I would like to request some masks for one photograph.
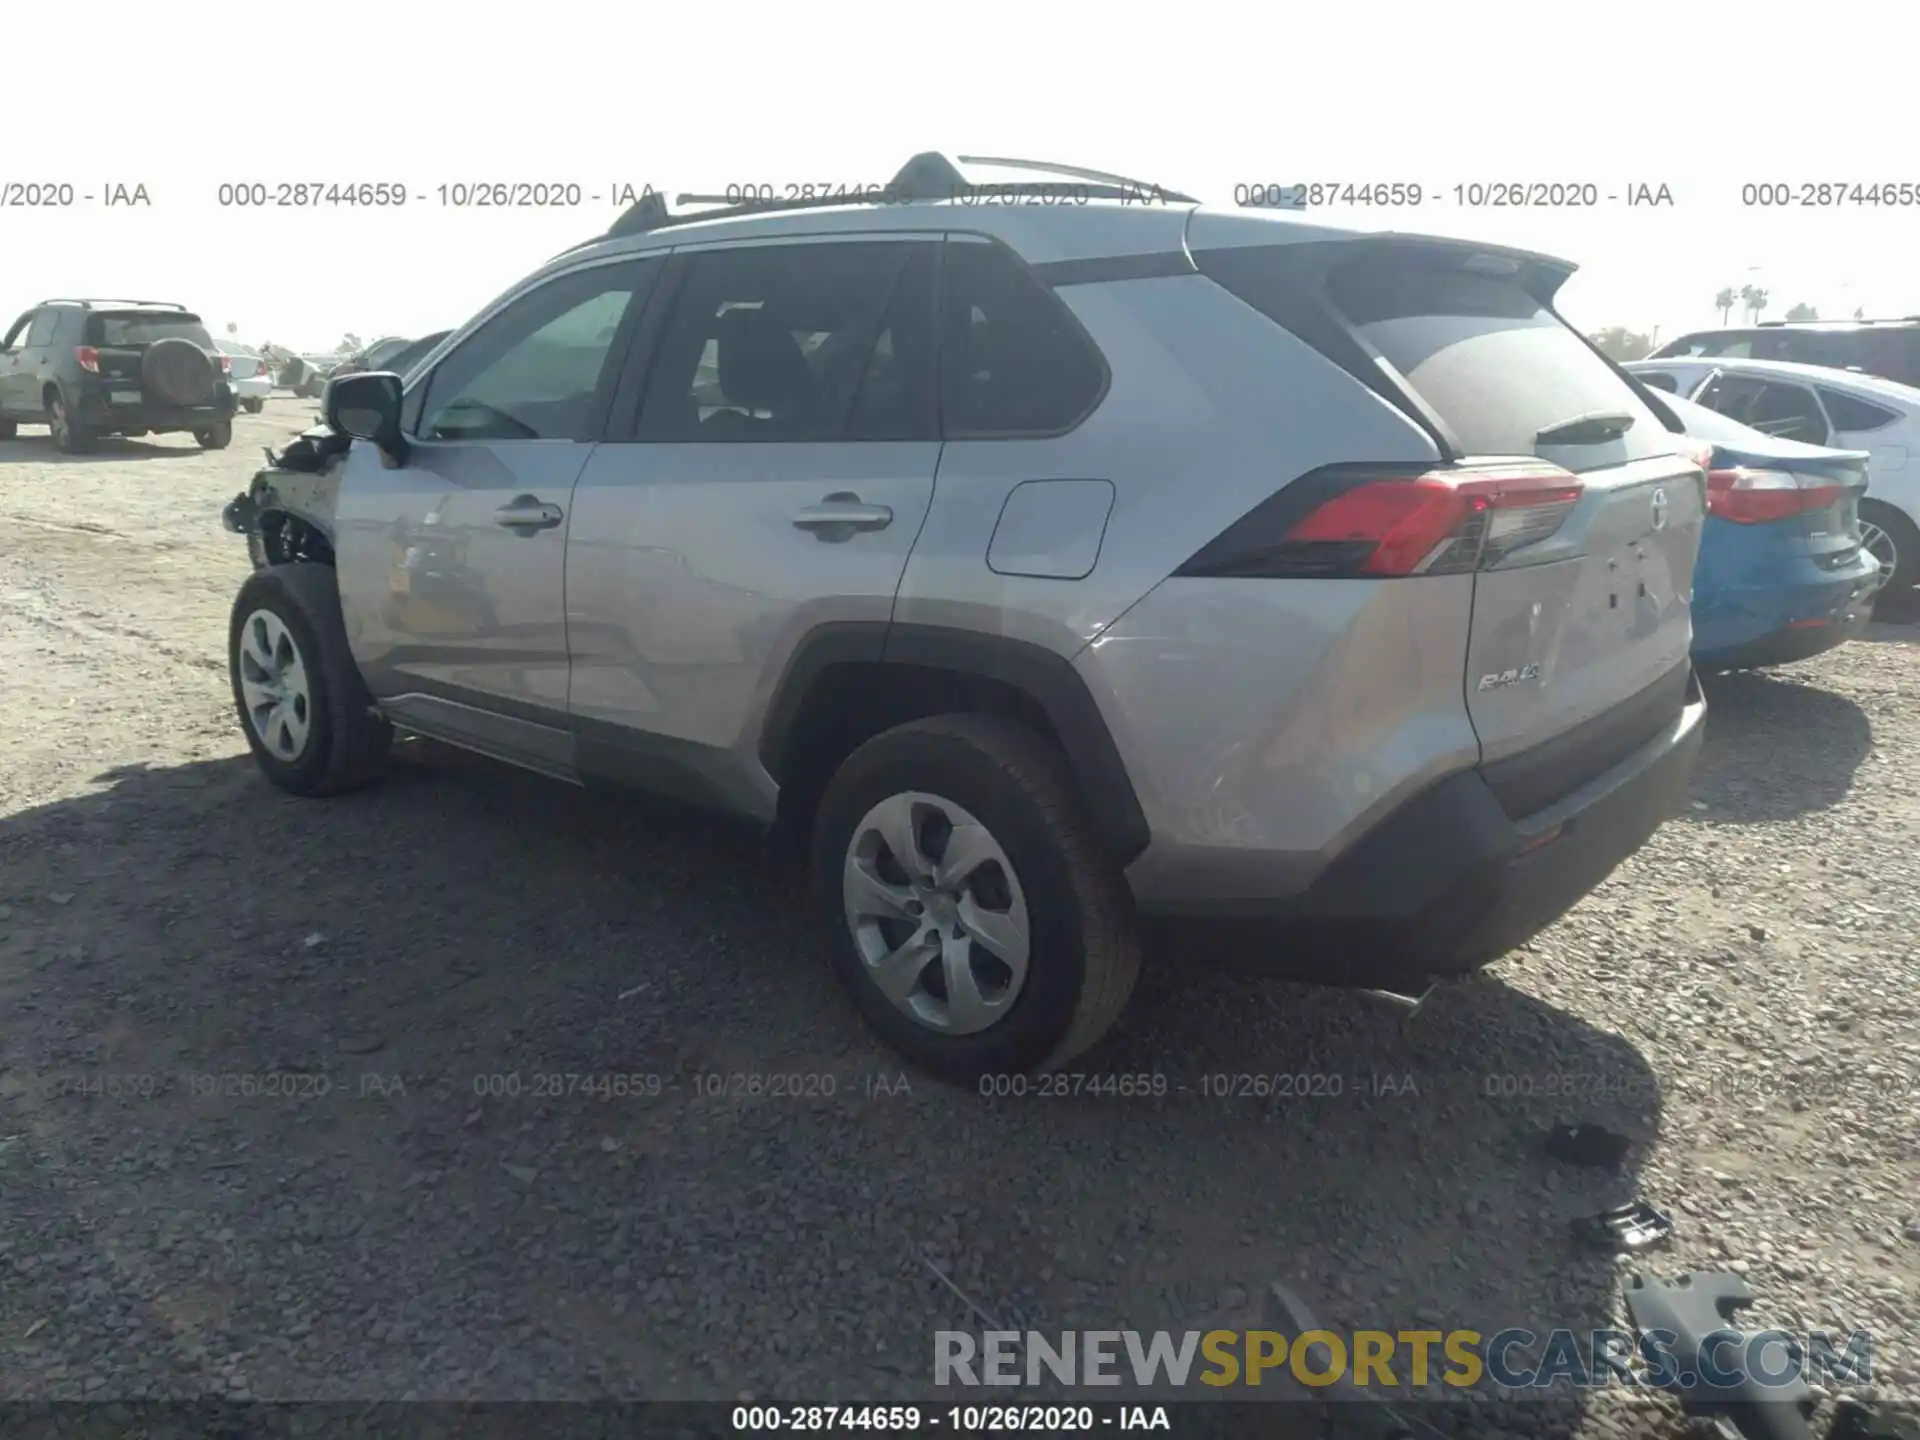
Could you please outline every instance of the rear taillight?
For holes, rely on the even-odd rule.
[[[74,351],[75,359],[82,369],[95,374],[99,373],[99,357],[97,349],[91,346],[75,346]]]
[[[232,376],[232,361],[231,357],[221,353],[217,358],[220,370],[223,375]]]
[[[1843,498],[1845,487],[1834,483],[1804,482],[1790,472],[1735,467],[1708,472],[1707,508],[1710,515],[1739,524],[1763,524],[1829,508]]]
[[[1179,572],[1186,575],[1282,578],[1381,578],[1466,572],[1485,567],[1554,534],[1579,502],[1584,488],[1578,477],[1556,466],[1510,471],[1439,471],[1345,483],[1303,515],[1288,519],[1263,505],[1203,550]],[[1325,487],[1309,485],[1300,493],[1311,494]],[[1275,499],[1285,507],[1288,490]]]

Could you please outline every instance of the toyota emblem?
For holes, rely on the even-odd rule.
[[[1664,488],[1656,488],[1651,496],[1652,518],[1652,529],[1657,532],[1663,530],[1667,524],[1669,503],[1667,494]]]

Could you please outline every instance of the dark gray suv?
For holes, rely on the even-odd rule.
[[[44,301],[19,317],[0,341],[0,438],[11,438],[20,424],[46,424],[58,448],[73,454],[90,450],[99,437],[187,431],[207,450],[229,445],[237,399],[228,377],[230,361],[220,354],[200,317],[176,304],[142,301],[59,299]]]

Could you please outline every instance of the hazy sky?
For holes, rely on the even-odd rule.
[[[74,91],[66,64],[13,66],[13,107],[62,116],[40,143],[0,151],[0,182],[53,182],[96,197],[67,209],[0,208],[0,306],[7,318],[44,296],[114,294],[181,301],[246,339],[328,349],[343,334],[418,333],[451,326],[556,250],[605,228],[616,183],[713,192],[732,184],[883,183],[909,154],[926,149],[1045,158],[1132,173],[1230,205],[1237,184],[1414,181],[1444,200],[1358,216],[1366,224],[1482,238],[1564,254],[1582,266],[1561,297],[1576,324],[1676,330],[1717,322],[1710,300],[1722,285],[1764,285],[1775,317],[1802,301],[1828,316],[1920,314],[1920,151],[1909,61],[1920,25],[1917,7],[1828,3],[1784,31],[1756,21],[1753,6],[1596,4],[1054,6],[989,0],[937,7],[826,3],[662,7],[552,0],[531,7],[338,1],[185,11],[144,0],[99,0],[85,9],[90,86]],[[413,198],[397,209],[221,207],[222,182],[398,182]],[[443,208],[437,186],[496,180],[578,183],[579,209],[508,210]],[[1596,184],[1599,209],[1475,210],[1456,203],[1453,186],[1506,181]],[[1906,206],[1744,206],[1743,184],[1908,185]],[[12,5],[4,48],[20,59],[73,53],[71,8]],[[1671,187],[1671,208],[1627,208],[1624,193],[1637,184]],[[102,207],[112,184],[146,186],[150,207]],[[1871,36],[1887,70],[1846,37]]]

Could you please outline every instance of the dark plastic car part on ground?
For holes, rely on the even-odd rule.
[[[1730,1273],[1696,1272],[1664,1283],[1639,1274],[1629,1277],[1625,1289],[1626,1307],[1644,1345],[1656,1336],[1674,1367],[1674,1393],[1686,1414],[1730,1422],[1746,1440],[1816,1440],[1810,1425],[1814,1397],[1804,1378],[1798,1375],[1774,1385],[1763,1385],[1743,1372],[1737,1385],[1719,1386],[1710,1382],[1723,1363],[1719,1356],[1731,1347],[1747,1355],[1752,1336],[1733,1324],[1735,1313],[1754,1304],[1752,1292],[1743,1277]]]
[[[1550,1131],[1545,1142],[1546,1152],[1554,1158],[1573,1164],[1597,1168],[1616,1169],[1622,1164],[1631,1146],[1631,1138],[1598,1124],[1562,1125]]]

